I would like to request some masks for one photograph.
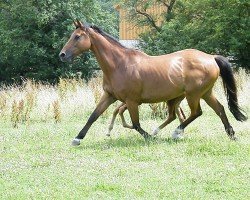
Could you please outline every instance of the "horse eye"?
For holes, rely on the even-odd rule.
[[[80,38],[80,35],[76,35],[74,39],[77,40]]]

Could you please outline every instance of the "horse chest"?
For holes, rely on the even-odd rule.
[[[124,79],[120,77],[121,78],[112,79],[112,81],[108,81],[104,82],[103,87],[104,91],[105,91],[112,95],[117,99],[121,101],[125,101],[127,98],[131,98],[130,99],[138,95],[140,89],[137,84],[130,80],[124,80]]]

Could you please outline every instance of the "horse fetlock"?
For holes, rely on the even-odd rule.
[[[113,126],[110,126],[107,133],[106,132],[106,136],[108,136],[108,137],[112,135],[110,134],[113,128]]]
[[[72,146],[79,146],[80,144],[80,142],[81,140],[77,138],[74,138],[72,142]]]
[[[236,136],[235,138],[235,133],[232,127],[230,125],[230,127],[226,129],[226,131],[228,135],[231,140],[237,140]]]
[[[235,136],[230,136],[230,139],[234,141],[237,141],[239,139]]]
[[[112,136],[111,135],[110,132],[106,133],[107,138],[108,137]]]
[[[184,129],[178,128],[176,128],[172,135],[172,139],[183,139]]]
[[[146,141],[153,139],[153,137],[147,133],[146,132],[143,136]]]
[[[109,133],[112,131],[113,127],[114,126],[109,126],[108,130],[108,134]]]

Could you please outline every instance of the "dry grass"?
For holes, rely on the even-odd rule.
[[[102,77],[100,76],[98,77],[92,78],[88,83],[88,85],[92,92],[93,92],[94,98],[96,105],[100,100],[103,92],[102,85]]]
[[[0,120],[7,121],[11,121],[14,127],[18,127],[18,123],[27,124],[31,121],[51,121],[60,122],[63,118],[74,117],[80,117],[84,116],[84,113],[89,112],[94,109],[95,105],[95,91],[92,91],[92,88],[86,85],[82,80],[76,79],[60,79],[59,85],[55,86],[48,84],[44,84],[36,83],[30,80],[25,81],[21,86],[4,87],[0,88]]]
[[[20,86],[4,87],[0,88],[0,120],[12,122],[13,127],[18,127],[18,124],[28,124],[32,121],[55,121],[56,123],[62,121],[67,118],[80,118],[85,117],[86,113],[92,112],[100,99],[103,92],[102,87],[102,77],[99,76],[92,79],[87,83],[78,78],[70,79],[60,79],[59,84],[55,86],[49,84],[45,84],[36,83],[30,79],[26,81]],[[250,88],[249,75],[246,74],[244,70],[238,70],[235,74],[238,87],[239,103],[243,108],[247,108],[250,101],[250,95],[245,94],[249,94]],[[143,105],[140,112],[142,119],[149,116],[152,118],[164,118],[166,114],[166,103],[155,104]],[[220,102],[226,107],[227,103],[225,97],[221,79],[219,79],[215,86],[215,93]],[[184,111],[184,112],[189,113],[189,109],[185,100],[180,104]],[[117,104],[116,104],[104,113],[104,117],[108,117],[109,115]]]
[[[54,119],[56,123],[61,122],[62,114],[61,110],[61,106],[59,100],[58,99],[56,100],[52,103],[53,107]]]
[[[167,113],[166,114],[167,108],[167,103],[165,102],[160,102],[162,103],[157,103],[149,104],[149,108],[150,107],[152,111],[151,112],[151,117],[154,118],[161,118],[161,119],[165,118]]]

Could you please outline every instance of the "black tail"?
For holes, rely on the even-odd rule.
[[[227,98],[229,109],[235,118],[239,121],[245,121],[247,120],[247,116],[242,113],[242,109],[240,108],[238,104],[237,93],[236,83],[234,78],[232,70],[231,65],[227,59],[225,57],[221,56],[217,56],[216,55],[215,60],[220,69],[220,74],[222,78],[223,82],[224,89],[227,96]]]

